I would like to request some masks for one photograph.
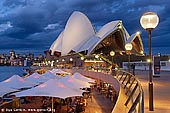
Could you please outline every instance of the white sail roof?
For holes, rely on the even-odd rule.
[[[50,50],[53,52],[51,54],[53,55],[55,51],[61,52],[62,50],[62,42],[63,36],[63,32],[61,32],[57,39],[54,41],[50,48]]]
[[[88,54],[90,54],[98,44],[100,44],[105,38],[106,37],[111,33],[114,31],[117,31],[115,30],[119,28],[115,27],[114,29],[110,30],[104,34],[100,36],[103,36],[99,38],[101,39],[90,48],[88,50]]]
[[[65,27],[63,37],[62,46],[62,50],[61,54],[63,54],[63,55],[68,53],[72,50],[74,49],[72,48],[79,49],[74,47],[78,46],[80,43],[84,43],[85,42],[90,38],[95,35],[94,29],[90,21],[89,20],[83,13],[79,12],[75,11],[77,12],[73,12],[73,13],[70,17]]]
[[[138,32],[133,34],[127,39],[129,40],[125,41],[126,45],[127,43],[131,43],[133,47],[131,51],[133,53],[140,53],[142,56],[144,51],[143,49],[143,45],[140,35],[140,33]]]
[[[90,51],[88,50],[90,49],[101,39],[95,35],[95,36],[92,37],[83,44],[81,44],[75,47],[73,50],[78,50],[75,52],[80,52],[86,50]]]
[[[131,37],[123,25],[121,20],[113,21],[110,22],[106,24],[96,33],[95,34],[94,28],[89,20],[83,13],[76,11],[75,10],[68,20],[64,30],[63,31],[49,49],[52,50],[52,55],[54,54],[54,50],[55,51],[61,52],[61,55],[66,55],[70,52],[72,51],[77,52],[87,51],[87,54],[91,54],[100,43],[107,37],[111,34],[119,30],[120,34],[121,34],[120,39],[121,37],[121,41],[123,41],[121,46],[122,46],[127,42],[129,41]],[[140,43],[142,44],[141,38],[139,37],[138,36]],[[141,46],[141,47],[143,50],[143,46]]]
[[[122,21],[119,20],[117,21],[112,21],[104,25],[96,34],[97,36],[101,38],[108,34],[110,34],[113,30],[113,28],[114,30],[116,26],[117,28],[117,25]]]

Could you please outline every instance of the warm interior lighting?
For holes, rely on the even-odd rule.
[[[149,59],[147,59],[148,64],[150,62],[152,61]]]
[[[95,60],[86,60],[83,62],[92,63],[103,62],[105,61],[97,60],[99,61]]]
[[[95,55],[95,58],[98,59],[99,57],[99,55]]]
[[[144,51],[142,50],[139,52],[142,54],[144,54]]]

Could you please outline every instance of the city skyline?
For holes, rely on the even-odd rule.
[[[126,0],[128,1],[118,0],[113,1],[111,0],[107,0],[103,1],[99,0],[95,0],[91,1],[92,0],[83,1],[77,0],[73,1],[69,0],[62,1],[48,0],[28,0],[30,1],[23,0],[19,0],[15,1],[11,0],[5,1],[7,0],[1,0],[0,3],[0,39],[1,43],[0,48],[0,54],[4,50],[31,50],[42,51],[39,53],[43,53],[43,50],[48,50],[53,42],[62,30],[63,30],[69,16],[75,11],[80,11],[87,15],[90,20],[97,31],[105,24],[111,21],[118,20],[122,20],[125,27],[130,34],[130,35],[138,31],[140,31],[146,54],[148,53],[147,51],[148,38],[147,33],[141,26],[139,21],[142,14],[148,11],[152,11],[157,13],[159,17],[160,21],[158,25],[153,32],[152,36],[152,40],[153,54],[159,52],[163,54],[170,54],[169,48],[170,38],[169,40],[170,34],[170,16],[167,12],[170,10],[169,5],[170,1],[163,0],[159,1],[150,0],[152,1],[132,0]]]

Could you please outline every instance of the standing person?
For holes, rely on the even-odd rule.
[[[135,75],[135,64],[136,63],[132,64],[132,74]]]

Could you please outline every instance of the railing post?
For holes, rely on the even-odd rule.
[[[122,82],[123,85],[124,83],[124,82],[126,79],[128,75],[127,73]]]
[[[129,96],[129,97],[126,102],[125,104],[127,107],[127,105],[132,97],[133,97],[133,95],[135,92],[138,86],[138,83],[137,83]]]
[[[125,94],[127,95],[130,90],[130,89],[135,81],[135,79],[133,79],[133,80],[129,86],[129,87],[126,92]]]
[[[132,113],[135,109],[137,105],[140,101],[140,95],[142,94],[139,93],[136,99],[135,100],[135,101],[132,105],[128,113]]]

